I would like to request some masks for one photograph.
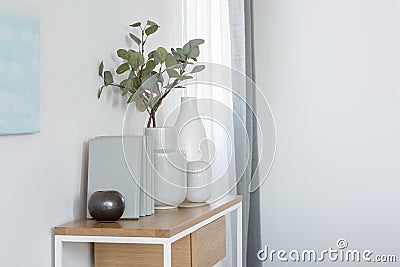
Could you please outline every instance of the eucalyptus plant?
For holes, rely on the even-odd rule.
[[[183,81],[189,80],[193,78],[192,74],[203,71],[206,67],[203,65],[194,65],[200,53],[199,46],[205,42],[201,39],[194,39],[189,41],[181,48],[171,48],[169,53],[164,47],[159,47],[155,50],[151,51],[146,55],[144,50],[149,36],[157,32],[160,26],[155,22],[148,20],[146,24],[139,22],[134,23],[129,26],[140,34],[128,33],[137,49],[117,49],[117,56],[122,60],[122,64],[116,69],[116,75],[121,82],[116,82],[111,71],[108,70],[104,71],[104,65],[103,60],[100,64],[98,73],[104,83],[98,91],[98,98],[100,98],[104,88],[111,87],[119,88],[123,97],[127,96],[127,104],[134,103],[140,112],[147,112],[149,116],[147,123],[147,127],[156,127],[156,113],[163,101],[171,91],[177,88],[184,88]]]

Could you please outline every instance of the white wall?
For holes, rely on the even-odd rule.
[[[255,26],[257,82],[269,99],[276,118],[278,135],[278,147],[276,163],[268,180],[262,187],[262,243],[273,249],[315,249],[320,251],[335,246],[338,238],[346,238],[351,249],[368,249],[381,254],[396,254],[399,261],[400,231],[400,193],[400,166],[399,162],[400,150],[400,78],[400,1],[386,0],[255,0]],[[264,266],[282,266],[277,262],[269,263]],[[284,266],[299,266],[304,264],[292,263]],[[344,263],[336,263],[331,266],[338,266]],[[326,263],[313,266],[325,266]]]
[[[153,19],[161,25],[159,32],[150,45],[154,47],[160,43],[166,46],[181,44],[180,0],[169,1],[155,0],[149,5],[137,0],[106,1],[50,0],[42,0],[41,5],[41,133],[32,135],[10,136],[0,136],[0,184],[1,192],[0,197],[1,209],[0,266],[33,266],[41,267],[52,266],[52,227],[76,219],[83,217],[85,200],[84,183],[86,176],[86,151],[85,144],[89,138],[99,135],[121,135],[124,108],[113,97],[111,92],[105,94],[100,101],[96,99],[96,93],[101,82],[97,76],[97,72],[99,61],[103,58],[108,66],[114,66],[111,57],[117,48],[126,46],[125,35],[129,24],[138,20]],[[67,248],[66,253],[72,257],[66,264],[73,267],[87,266],[88,254],[87,246],[74,245]],[[142,129],[143,117],[134,122],[135,129],[131,131],[140,133]]]

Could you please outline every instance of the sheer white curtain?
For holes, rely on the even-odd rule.
[[[206,76],[210,79],[211,84],[204,84],[204,80],[187,87],[185,94],[189,96],[195,96],[200,99],[210,99],[210,102],[199,102],[199,111],[201,116],[201,109],[209,109],[206,113],[211,115],[217,122],[203,119],[207,134],[208,139],[210,139],[215,149],[215,160],[212,166],[213,177],[212,192],[212,199],[216,199],[221,196],[229,192],[236,180],[234,164],[233,141],[233,136],[226,136],[233,133],[232,102],[232,95],[230,91],[223,88],[217,84],[212,84],[213,82],[221,79],[220,75],[225,75],[225,79],[231,80],[230,71],[226,72],[213,71]],[[231,42],[229,18],[229,7],[228,0],[183,0],[183,41],[200,38],[206,41],[200,48],[201,53],[198,59],[199,62],[208,63],[206,68],[213,68],[214,65],[218,69],[218,65],[228,66],[228,70],[231,66]],[[230,216],[227,219],[227,257],[220,263],[216,266],[236,266],[236,262],[232,262],[232,252],[234,248],[232,247],[231,222]],[[236,193],[235,189],[230,193]]]
[[[230,73],[208,70],[207,77],[209,83],[204,83],[204,79],[188,86],[184,94],[191,96],[195,96],[200,99],[208,99],[213,101],[205,101],[199,102],[199,110],[201,115],[203,109],[207,109],[206,114],[210,115],[217,121],[203,120],[208,137],[217,151],[211,157],[215,156],[215,161],[212,166],[213,170],[213,181],[215,182],[212,187],[214,199],[223,194],[228,192],[230,186],[234,183],[234,179],[229,180],[233,174],[232,151],[233,146],[232,141],[232,136],[226,136],[230,133],[233,133],[233,126],[232,113],[227,111],[232,111],[232,96],[230,91],[225,89],[218,85],[216,81],[221,80],[221,75],[226,75],[225,80],[230,80]],[[218,69],[218,65],[231,67],[231,57],[229,15],[229,11],[228,0],[184,0],[183,5],[183,41],[200,38],[206,41],[200,48],[201,52],[198,61],[201,63],[206,63],[206,67]],[[214,151],[210,149],[211,155]]]
[[[231,66],[230,28],[229,21],[229,9],[228,0],[183,0],[183,39],[188,40],[198,38],[202,38],[206,41],[204,45],[202,45],[199,61],[216,63],[228,66]]]

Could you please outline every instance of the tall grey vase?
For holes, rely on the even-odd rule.
[[[179,151],[177,141],[177,133],[175,127],[161,127],[159,128],[145,128],[145,135],[152,140],[153,147],[152,151],[148,151],[148,153],[152,153],[152,165],[154,173],[154,193],[153,197],[155,201],[155,209],[163,209],[174,208],[180,205],[185,200],[187,192],[186,165],[186,161]]]

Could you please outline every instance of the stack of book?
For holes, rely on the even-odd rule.
[[[87,201],[95,191],[112,190],[117,190],[122,194],[125,200],[125,211],[122,218],[131,219],[136,219],[140,217],[154,214],[154,182],[153,161],[152,157],[153,153],[147,153],[152,150],[152,144],[150,138],[143,136],[103,136],[89,140],[88,180],[87,191]],[[87,218],[91,217],[87,210]]]

